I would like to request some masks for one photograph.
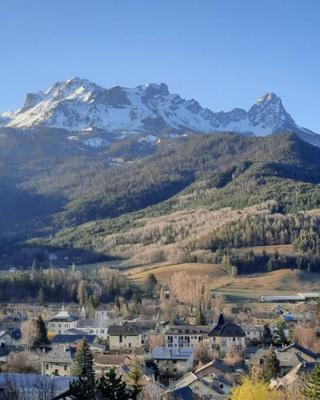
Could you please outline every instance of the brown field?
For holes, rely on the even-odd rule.
[[[182,264],[163,266],[158,266],[151,269],[146,268],[132,269],[128,270],[128,277],[137,283],[143,283],[149,273],[151,272],[156,276],[157,280],[163,283],[168,283],[174,273],[183,272],[191,276],[201,275],[204,276],[208,276],[210,284],[212,288],[221,286],[228,283],[230,279],[223,271],[219,265],[212,264],[192,263],[186,263]]]
[[[136,271],[130,270],[129,278],[139,285],[143,283],[150,271],[156,276],[157,280],[163,283],[168,283],[175,272],[184,272],[190,276],[203,275],[208,276],[209,284],[211,289],[222,293],[242,297],[255,297],[267,294],[290,294],[302,291],[320,291],[320,273],[309,273],[301,271],[286,269],[261,274],[243,275],[234,278],[225,274],[225,273],[219,265],[207,264],[195,264],[188,263],[183,264],[164,266],[158,266],[151,269]]]

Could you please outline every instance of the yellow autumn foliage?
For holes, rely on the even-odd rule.
[[[285,398],[284,394],[278,391],[270,390],[268,388],[268,384],[261,382],[251,378],[244,378],[241,386],[237,387],[233,390],[231,400],[284,400]]]

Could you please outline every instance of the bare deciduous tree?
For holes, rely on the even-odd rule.
[[[22,334],[22,338],[21,340],[22,344],[26,345],[28,350],[30,350],[35,338],[36,334],[36,328],[35,321],[31,319],[27,319],[29,320],[22,322],[21,329]]]

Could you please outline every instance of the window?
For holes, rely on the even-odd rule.
[[[66,365],[64,365],[64,371],[67,371],[68,366]]]
[[[50,369],[49,368],[49,364],[46,364],[46,370]]]
[[[119,343],[122,343],[122,339],[123,339],[121,334],[120,336],[119,334]]]
[[[236,341],[236,339],[237,338],[233,337],[233,341]]]

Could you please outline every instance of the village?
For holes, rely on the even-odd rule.
[[[73,382],[81,376],[79,372],[79,356],[86,349],[90,353],[95,380],[114,374],[121,379],[128,389],[136,388],[135,394],[127,398],[156,399],[232,399],[236,388],[240,388],[245,379],[259,376],[270,392],[283,393],[283,399],[298,399],[306,377],[319,363],[320,341],[318,337],[320,306],[320,292],[301,292],[288,295],[263,295],[256,302],[232,303],[226,300],[223,295],[211,293],[199,279],[193,282],[196,291],[187,298],[185,292],[191,288],[163,287],[152,274],[148,274],[143,292],[136,293],[129,299],[119,296],[108,302],[93,301],[92,288],[82,280],[78,285],[77,302],[59,303],[45,301],[43,293],[39,292],[39,301],[31,303],[2,303],[0,309],[0,399],[38,399],[53,400],[73,398],[70,391]]]

